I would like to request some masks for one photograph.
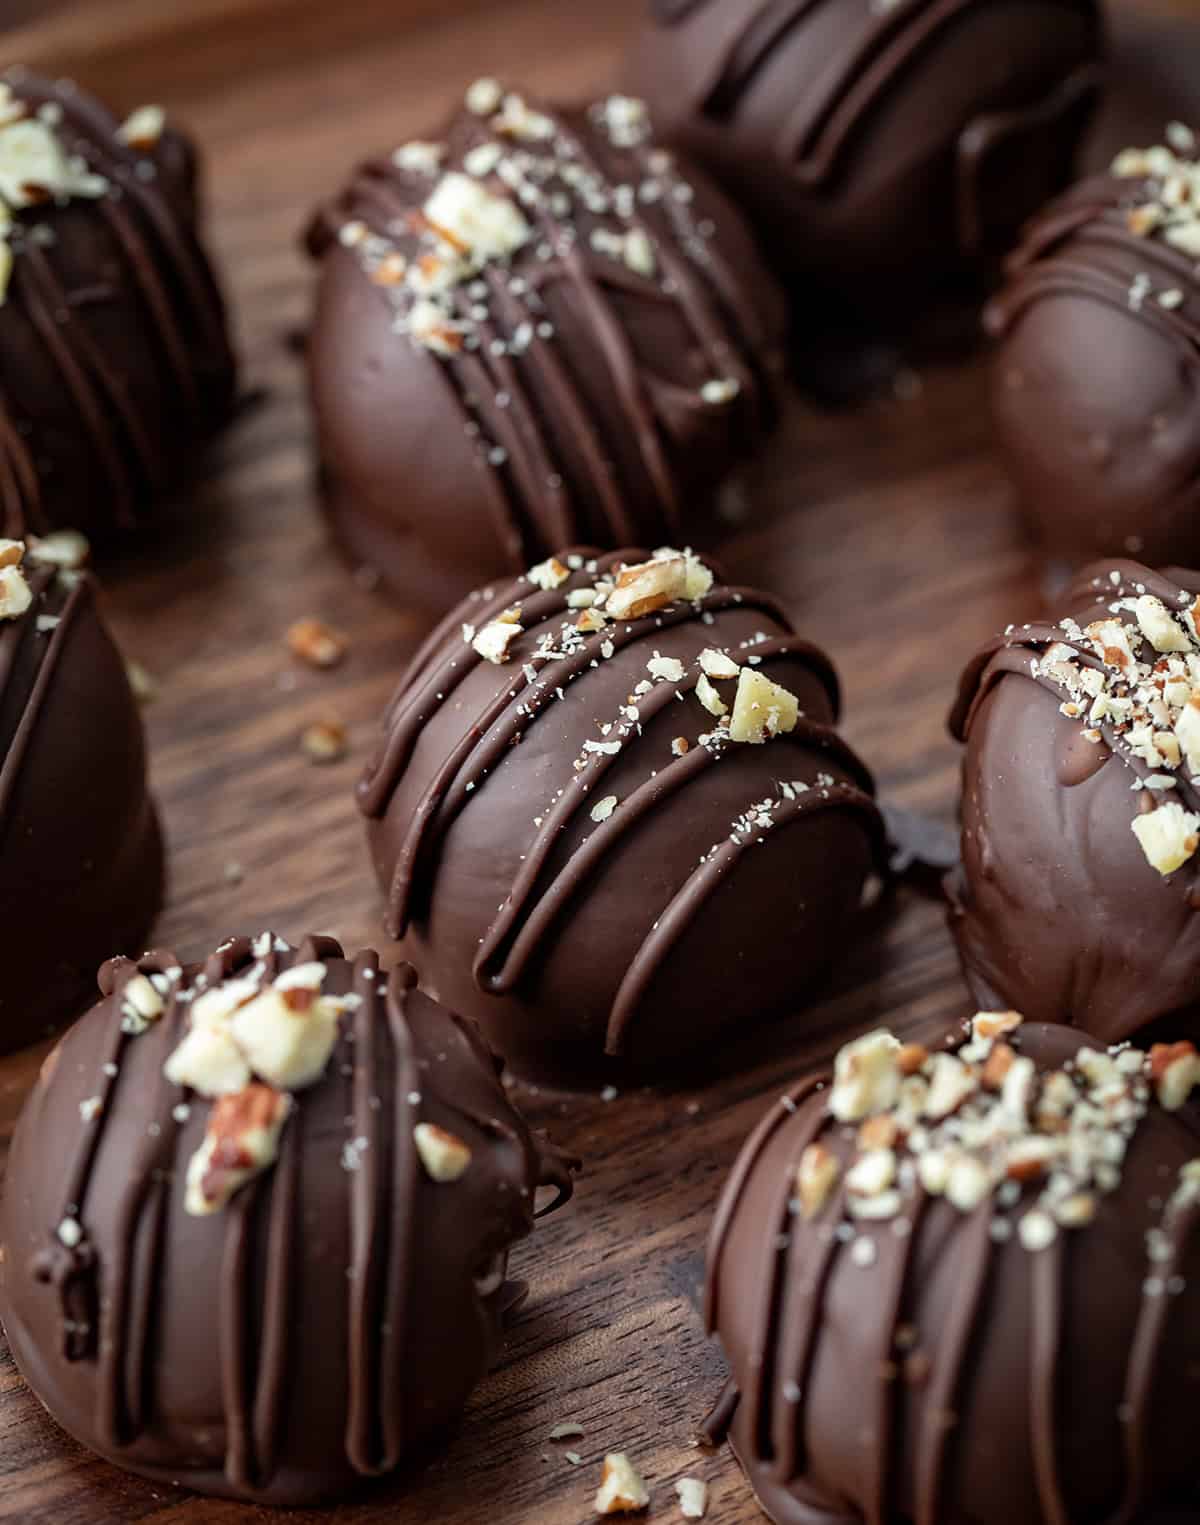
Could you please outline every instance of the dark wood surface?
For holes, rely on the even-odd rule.
[[[308,210],[362,152],[427,132],[464,84],[482,71],[531,82],[548,95],[606,86],[639,0],[483,0],[88,0],[75,6],[16,8],[32,19],[0,38],[0,57],[72,72],[123,107],[159,99],[195,127],[210,153],[212,232],[235,304],[247,386],[265,393],[230,433],[168,530],[107,568],[109,607],[124,649],[154,674],[160,693],[147,712],[155,782],[171,843],[171,896],[155,941],[198,957],[231,931],[331,932],[352,948],[378,943],[379,906],[350,792],[384,701],[420,627],[414,619],[366,594],[330,552],[314,507],[308,425],[291,335],[303,327],[311,280],[294,238]],[[498,1369],[480,1389],[450,1447],[416,1483],[387,1485],[330,1518],[477,1525],[577,1525],[589,1519],[603,1453],[628,1450],[653,1492],[652,1519],[680,1519],[672,1481],[698,1475],[712,1484],[709,1519],[735,1525],[760,1516],[732,1461],[695,1450],[691,1436],[723,1382],[722,1359],[705,1341],[697,1311],[704,1238],[715,1192],[740,1142],[771,1097],[849,1027],[881,1022],[916,1031],[964,1013],[966,998],[938,904],[905,890],[874,911],[818,1003],[729,1055],[726,1077],[699,1087],[630,1092],[610,1101],[517,1091],[529,1114],[589,1162],[574,1207],[544,1224],[514,1265],[534,1286]],[[991,631],[1037,609],[1038,575],[989,444],[982,368],[977,361],[902,372],[895,394],[849,412],[822,413],[795,402],[772,452],[748,483],[753,507],[721,553],[736,580],[767,584],[795,606],[801,630],[832,650],[846,683],[846,733],[876,770],[886,800],[953,822],[957,757],[943,724],[959,666]],[[143,1484],[91,1458],[66,1439],[23,1386],[0,1340],[0,1519],[60,1525],[281,1518]],[[1163,114],[1183,111],[1200,44],[1171,19],[1171,4],[1126,5],[1117,11],[1120,52],[1144,71],[1125,94]],[[347,630],[352,648],[343,668],[318,674],[292,661],[283,642],[288,623],[311,614]],[[352,740],[346,761],[318,769],[300,755],[300,732],[323,718],[344,722]],[[0,1149],[43,1053],[37,1049],[0,1063]],[[581,1424],[584,1436],[556,1444],[548,1431],[564,1421]],[[1125,131],[1110,117],[1101,154]]]

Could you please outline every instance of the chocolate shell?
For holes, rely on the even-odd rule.
[[[538,1185],[571,1193],[564,1162],[534,1138],[507,1099],[492,1055],[473,1028],[422,994],[404,965],[384,974],[373,952],[349,960],[331,938],[309,938],[296,950],[270,934],[227,942],[203,965],[184,966],[169,952],[109,963],[100,972],[102,999],[49,1056],[16,1129],[0,1213],[0,1312],[17,1365],[49,1412],[83,1444],[123,1468],[208,1493],[288,1506],[341,1498],[366,1480],[418,1460],[458,1416],[496,1352],[503,1314],[521,1292],[504,1278],[507,1248],[531,1230]]]
[[[197,159],[191,141],[165,125],[160,107],[143,107],[124,121],[68,81],[51,82],[16,68],[0,76],[0,534],[16,538],[71,526],[95,538],[146,522],[230,412],[235,381],[223,303],[197,232]]]
[[[1058,618],[1010,628],[976,657],[964,676],[951,728],[967,748],[963,767],[962,866],[949,880],[952,925],[972,993],[982,1005],[1013,1005],[1034,1020],[1073,1022],[1107,1043],[1129,1038],[1158,1023],[1177,1036],[1200,1036],[1200,890],[1195,853],[1200,843],[1200,636],[1196,618],[1200,574],[1173,570],[1161,574],[1129,561],[1088,567],[1063,596]]]
[[[777,1102],[747,1143],[721,1197],[709,1245],[707,1315],[728,1356],[733,1380],[723,1406],[733,1448],[763,1508],[778,1525],[925,1525],[1152,1525],[1160,1506],[1194,1519],[1200,1356],[1200,1126],[1188,1096],[1200,1075],[1196,1052],[1098,1051],[1066,1026],[1025,1026],[1009,1013],[980,1017],[954,1047],[932,1055],[877,1032],[841,1051],[834,1075],[813,1076]]]
[[[163,853],[157,817],[147,786],[143,725],[124,665],[97,606],[97,587],[91,576],[37,559],[61,548],[52,540],[25,553],[21,543],[0,540],[0,925],[7,954],[0,972],[0,1053],[41,1038],[79,1014],[90,1001],[97,964],[119,947],[141,947],[164,897]]]
[[[651,0],[648,18],[625,71],[629,87],[646,98],[662,140],[692,157],[736,195],[756,224],[765,254],[787,281],[799,304],[820,311],[820,292],[829,291],[894,326],[905,317],[896,307],[927,298],[947,279],[1010,247],[1023,221],[1070,178],[1076,146],[1091,113],[1099,79],[1100,21],[1096,0],[907,0],[869,5],[866,0]]]
[[[783,323],[782,301],[758,259],[741,217],[707,181],[655,145],[642,104],[617,96],[583,110],[536,105],[486,79],[475,82],[441,141],[410,143],[363,166],[340,197],[316,216],[307,243],[321,269],[308,361],[329,518],[344,549],[406,599],[441,613],[475,585],[497,575],[513,575],[564,544],[586,540],[606,546],[691,538],[703,504],[771,426]]]
[[[388,898],[386,925],[437,997],[474,1018],[520,1070],[595,1086],[624,1068],[658,1072],[702,1056],[720,1034],[805,1001],[841,946],[880,854],[883,834],[869,773],[835,731],[839,686],[825,654],[797,636],[777,602],[753,588],[729,587],[690,552],[565,552],[510,583],[476,593],[451,613],[421,649],[390,703],[378,751],[358,787],[377,875]]]
[[[1171,130],[1172,146],[1122,152],[1110,173],[1084,181],[1035,220],[1010,266],[1007,285],[986,310],[987,327],[998,340],[991,395],[997,434],[1030,530],[1050,557],[1076,564],[1096,556],[1131,554],[1151,564],[1200,562],[1200,303],[1197,261],[1200,256],[1200,171],[1194,134],[1177,123]]]

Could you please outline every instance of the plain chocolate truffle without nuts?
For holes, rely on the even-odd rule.
[[[980,1004],[1015,1006],[1034,1020],[1069,1021],[1108,1043],[1134,1037],[1156,1024],[1187,1038],[1200,1035],[1200,884],[1196,881],[1200,857],[1200,574],[1172,569],[1160,574],[1134,562],[1108,562],[1085,569],[1064,595],[1056,618],[1010,628],[982,651],[964,675],[951,729],[967,745],[963,768],[962,865],[950,876],[951,922],[973,995]]]
[[[647,1074],[701,1058],[720,1034],[803,1003],[845,939],[883,845],[870,775],[837,733],[838,685],[827,657],[796,635],[780,606],[759,590],[727,586],[691,552],[563,552],[514,581],[475,594],[452,612],[419,652],[386,711],[382,741],[358,788],[375,867],[387,899],[386,925],[439,998],[470,1016],[527,1073],[595,1085],[615,1073],[614,1059]]]
[[[78,527],[94,539],[151,519],[162,495],[185,475],[201,446],[229,416],[233,400],[234,372],[221,296],[197,233],[197,158],[190,141],[168,125],[160,107],[143,106],[123,121],[69,81],[50,82],[16,68],[0,76],[0,533],[13,537]]]
[[[1180,123],[1171,125],[1168,145],[1120,153],[1108,174],[1085,180],[1036,219],[1010,265],[1007,285],[986,310],[987,327],[998,340],[991,383],[996,430],[1024,514],[1035,537],[1052,558],[1078,564],[1099,555],[1134,555],[1152,565],[1200,563],[1200,281],[1200,166],[1194,134]]]
[[[507,1099],[494,1058],[475,1029],[421,994],[405,965],[384,974],[372,952],[350,960],[331,938],[308,938],[296,950],[269,933],[228,941],[203,965],[184,966],[169,952],[113,961],[100,970],[102,999],[49,1056],[16,1128],[0,1215],[0,1311],[17,1366],[51,1414],[83,1444],[118,1465],[164,1482],[260,1503],[298,1505],[342,1498],[367,1479],[418,1461],[455,1421],[496,1352],[503,1316],[524,1290],[506,1279],[507,1248],[532,1229],[537,1187],[555,1186],[562,1201],[572,1189],[565,1161],[533,1136]]]
[[[938,1522],[943,1525],[1146,1525],[1194,1519],[1200,1376],[1200,1128],[1190,1094],[1200,1078],[1200,1062],[1190,1045],[1150,1050],[1093,1048],[1070,1027],[1029,1025],[1007,1012],[978,1015],[959,1038],[931,1053],[879,1030],[843,1048],[832,1074],[811,1077],[777,1102],[743,1149],[720,1201],[709,1244],[707,1318],[727,1353],[733,1380],[709,1427],[714,1440],[723,1428],[763,1508],[778,1525]]]
[[[740,199],[760,232],[763,252],[789,284],[800,306],[819,306],[818,293],[834,290],[853,307],[903,323],[905,303],[928,298],[943,282],[1010,248],[1023,221],[1070,178],[1076,146],[1091,113],[1099,78],[1100,19],[1094,0],[723,0],[651,0],[650,14],[626,69],[628,86],[645,97],[663,141],[694,158]]]
[[[484,79],[476,82],[441,140],[410,142],[362,168],[344,193],[314,220],[307,243],[321,266],[309,364],[328,515],[342,547],[408,601],[442,612],[480,582],[516,573],[569,542],[621,544],[692,539],[701,506],[772,425],[783,322],[782,300],[758,259],[740,216],[706,180],[656,145],[642,103],[616,96],[586,108],[550,108]]]
[[[0,966],[0,1053],[39,1039],[79,1014],[90,1001],[97,964],[119,947],[140,948],[164,897],[163,853],[156,813],[148,792],[143,727],[124,664],[100,615],[94,579],[61,563],[79,539],[58,535],[29,543],[0,539],[0,917],[5,955]]]

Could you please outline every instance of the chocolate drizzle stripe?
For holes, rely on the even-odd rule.
[[[1028,1267],[1031,1293],[1030,1368],[1032,1377],[1030,1410],[1031,1430],[1030,1440],[1039,1502],[1046,1525],[1072,1525],[1062,1497],[1056,1453],[1056,1405],[1059,1350],[1062,1323],[1063,1273],[1067,1248],[1061,1235],[1045,1250],[1030,1255]]]
[[[379,1016],[378,959],[364,954],[355,963],[354,989],[363,999],[354,1021],[352,1101],[351,1113],[355,1134],[350,1143],[358,1162],[350,1183],[350,1216],[349,1359],[351,1375],[346,1434],[347,1455],[358,1472],[368,1475],[380,1469],[381,1459],[377,1416],[381,1411],[381,1354],[382,1290],[386,1287],[393,1251],[386,1205],[390,1179],[392,1144],[378,1106],[372,1106],[372,1097],[391,1085],[391,1070],[378,1050],[377,1037],[382,1031]]]
[[[911,0],[878,12],[859,41],[839,67],[827,70],[818,87],[810,91],[781,131],[778,147],[779,161],[788,165],[799,185],[819,190],[835,173],[859,125],[904,72],[964,12],[977,6],[979,0]],[[704,101],[704,111],[720,120],[732,114],[768,59],[774,56],[787,34],[832,0],[766,0],[741,36],[734,36]],[[1062,0],[1062,8],[1091,18],[1084,0]]]
[[[256,1480],[252,1439],[252,1409],[249,1397],[252,1358],[246,1324],[252,1280],[247,1224],[258,1193],[257,1182],[241,1190],[225,1209],[224,1244],[222,1257],[218,1339],[221,1355],[221,1387],[226,1440],[225,1476],[236,1487],[253,1487]]]
[[[251,1434],[256,1465],[256,1481],[268,1480],[275,1472],[289,1387],[290,1343],[297,1336],[292,1315],[297,1247],[297,1196],[300,1178],[301,1130],[294,1126],[298,1119],[292,1116],[284,1130],[278,1158],[264,1189],[271,1191],[266,1240],[266,1263],[263,1284],[264,1325],[259,1342],[259,1365],[253,1405]]]
[[[110,182],[97,207],[114,237],[126,267],[149,315],[149,334],[162,355],[190,418],[206,411],[192,358],[197,339],[189,340],[181,320],[185,313],[199,329],[198,338],[213,371],[232,371],[233,361],[225,332],[223,302],[194,229],[185,227],[158,187],[142,178],[139,169],[153,161],[120,143],[112,114],[67,83],[49,84],[19,70],[2,76],[29,107],[54,106],[62,113],[63,137],[70,151]],[[63,291],[46,256],[31,237],[21,242],[8,300],[21,304],[63,377],[88,440],[109,486],[114,522],[127,527],[136,521],[137,483],[112,436],[123,434],[148,485],[156,487],[165,480],[168,440],[156,445],[126,394],[120,373],[97,349],[85,327],[71,313],[76,294]],[[46,527],[36,463],[19,432],[10,402],[0,394],[0,475],[6,532],[14,538]],[[181,290],[173,301],[161,272],[179,281]],[[103,291],[99,299],[113,301],[116,287]]]
[[[126,466],[112,438],[112,431],[95,383],[88,375],[88,357],[83,350],[82,327],[72,315],[66,296],[43,252],[31,243],[24,248],[17,268],[16,293],[24,302],[28,316],[56,365],[113,492],[113,511],[118,524],[132,524],[133,486]]]
[[[962,1269],[953,1303],[948,1310],[937,1361],[930,1377],[922,1429],[917,1441],[914,1525],[939,1525],[941,1499],[955,1401],[966,1367],[966,1359],[975,1322],[979,1315],[990,1268],[992,1204],[988,1200],[972,1214],[963,1231]]]
[[[421,1181],[413,1128],[406,1126],[395,1128],[393,1156],[392,1217],[389,1237],[392,1271],[388,1278],[385,1321],[381,1327],[382,1393],[380,1409],[382,1425],[381,1467],[394,1467],[403,1454],[407,1401],[412,1390],[403,1356],[409,1320],[410,1286],[416,1249],[416,1204]],[[408,1097],[421,1087],[407,1015],[407,1002],[415,980],[410,967],[398,966],[389,977],[385,1004],[394,1055],[394,1118],[408,1118],[414,1111]]]
[[[566,280],[574,290],[605,363],[619,411],[615,424],[623,437],[634,441],[645,480],[643,491],[667,527],[679,524],[680,510],[675,474],[661,431],[656,399],[661,384],[646,373],[606,288],[629,291],[643,300],[672,301],[716,375],[728,374],[737,379],[755,426],[771,412],[759,394],[768,386],[755,357],[762,327],[729,269],[670,195],[650,213],[640,202],[620,218],[623,227],[646,234],[669,290],[585,249],[563,245],[560,222],[540,209],[533,226],[552,254],[515,289],[506,268],[485,267],[480,277],[489,287],[489,314],[478,322],[479,350],[436,361],[448,374],[465,417],[478,414],[488,440],[505,452],[486,473],[502,490],[487,494],[505,547],[526,559],[533,540],[562,544],[596,528],[611,542],[635,538],[636,524],[626,495],[619,491],[597,417],[563,356],[540,337],[526,347],[521,368],[491,354],[493,343],[504,349],[525,324],[535,335],[547,312],[538,295],[553,280]],[[334,244],[340,225],[351,212],[386,240],[412,221],[412,180],[386,161],[375,160],[361,169],[347,196],[316,218],[308,243],[318,258]],[[564,116],[554,115],[556,133],[574,163],[610,186],[629,180],[629,161],[648,169],[644,146],[612,152],[599,133],[571,131]],[[471,124],[480,141],[509,151],[512,145],[487,119],[477,118]],[[507,184],[493,177],[488,186],[527,211]],[[573,456],[555,458],[554,438],[571,439]],[[523,371],[540,389],[536,400],[518,378]],[[472,306],[465,291],[456,294],[459,317]],[[731,319],[734,344],[728,343],[722,312]],[[490,371],[499,384],[480,384]],[[585,506],[601,516],[594,527]],[[543,412],[553,427],[542,427]]]
[[[892,1510],[893,1473],[899,1456],[895,1433],[898,1383],[904,1379],[896,1366],[897,1334],[911,1267],[916,1255],[917,1242],[929,1201],[924,1191],[918,1187],[908,1219],[907,1233],[897,1242],[894,1233],[882,1239],[881,1254],[895,1261],[881,1301],[885,1313],[880,1327],[883,1340],[877,1353],[874,1412],[874,1447],[867,1459],[867,1525],[888,1525]]]
[[[1148,1470],[1147,1428],[1152,1422],[1156,1372],[1169,1324],[1171,1298],[1165,1287],[1172,1279],[1182,1275],[1186,1254],[1200,1224],[1200,1201],[1195,1201],[1173,1215],[1169,1225],[1169,1255],[1153,1272],[1163,1286],[1156,1295],[1144,1284],[1140,1312],[1128,1363],[1123,1414],[1127,1483],[1123,1502],[1111,1525],[1131,1525],[1138,1517],[1154,1482]]]
[[[634,958],[617,991],[606,1035],[606,1052],[613,1055],[623,1053],[626,1035],[655,974],[727,873],[732,871],[738,859],[757,838],[752,835],[723,842],[716,854],[696,868],[655,923]],[[775,810],[774,832],[819,810],[847,808],[863,815],[876,841],[876,861],[882,864],[884,853],[883,832],[872,797],[851,785],[838,784],[831,787],[813,788],[791,800],[784,799]],[[789,736],[802,743],[827,745],[831,737],[838,739],[832,728],[812,726],[807,735],[801,735],[799,726]]]
[[[1200,345],[1200,324],[1189,320],[1183,307],[1172,310],[1162,306],[1150,292],[1136,305],[1130,301],[1130,285],[1105,271],[1090,269],[1076,261],[1059,257],[1034,265],[1012,286],[1003,299],[994,301],[990,310],[997,314],[990,326],[994,333],[1014,324],[1022,314],[1038,302],[1058,295],[1087,296],[1162,334],[1193,360]],[[1183,278],[1190,283],[1193,277],[1189,274]]]
[[[503,688],[479,715],[435,775],[415,809],[396,863],[388,899],[388,931],[402,938],[408,925],[413,882],[432,831],[440,838],[469,798],[471,790],[506,753],[513,740],[557,701],[554,693],[589,671],[605,641],[612,643],[614,654],[656,632],[699,618],[702,614],[734,607],[759,607],[774,616],[770,602],[744,590],[725,589],[693,603],[678,603],[650,616],[609,626],[584,643],[582,650],[549,662],[527,688]],[[482,659],[465,641],[437,672],[387,720],[388,733],[381,760],[359,785],[360,806],[369,817],[379,818],[385,812],[423,728]],[[798,642],[795,654],[811,660],[812,648]],[[532,599],[525,617],[537,618],[548,601],[535,608]],[[553,597],[559,614],[568,608],[565,595]],[[825,665],[814,663],[820,676]]]
[[[48,572],[38,572],[30,582],[36,603],[23,618],[13,621],[0,621],[0,652],[7,648],[12,652],[12,660],[3,676],[7,678],[15,661],[15,643],[23,639],[46,640],[46,646],[37,676],[19,723],[0,766],[0,823],[13,825],[12,814],[9,808],[30,745],[45,706],[62,653],[85,596],[94,597],[94,586],[89,579],[82,579],[72,587],[60,612],[58,625],[45,638],[37,631],[35,607],[42,595],[54,582],[54,574]]]
[[[709,1234],[706,1258],[709,1270],[705,1288],[704,1322],[707,1334],[714,1334],[719,1323],[720,1270],[733,1219],[747,1183],[776,1132],[783,1127],[800,1106],[825,1084],[825,1076],[816,1072],[797,1083],[765,1114],[750,1135],[739,1156],[720,1199]]]
[[[0,503],[3,513],[2,525],[5,538],[20,538],[28,529],[40,534],[45,528],[41,507],[41,490],[36,468],[28,447],[17,428],[7,396],[0,388]]]

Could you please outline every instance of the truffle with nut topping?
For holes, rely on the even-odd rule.
[[[647,19],[626,69],[629,86],[646,97],[662,140],[693,157],[739,198],[757,225],[765,253],[788,282],[801,306],[817,310],[827,291],[893,326],[905,304],[925,300],[946,281],[1009,247],[1023,222],[1070,178],[1076,145],[1089,118],[1097,88],[1101,22],[1095,0],[712,0],[650,0]]]
[[[475,1018],[518,1068],[555,1079],[598,1085],[619,1067],[659,1073],[701,1055],[719,1035],[803,1003],[842,944],[880,854],[882,829],[869,773],[836,731],[839,686],[825,654],[796,635],[778,603],[756,589],[728,586],[692,552],[561,552],[512,582],[476,593],[451,613],[420,650],[389,705],[379,747],[358,788],[376,871],[387,898],[386,925],[438,997]]]
[[[1161,573],[1132,562],[1100,562],[1083,571],[1063,596],[1060,615],[1045,622],[1011,627],[986,647],[965,672],[951,727],[967,748],[963,767],[962,864],[950,877],[951,921],[974,998],[986,1005],[1015,1005],[1033,1019],[1072,1022],[1108,1043],[1135,1036],[1158,1023],[1191,1038],[1200,1034],[1200,881],[1200,574],[1173,569]]]
[[[98,963],[121,947],[140,948],[163,899],[163,853],[155,809],[148,791],[142,722],[123,662],[98,608],[96,583],[79,565],[87,548],[78,535],[60,533],[28,542],[0,539],[0,926],[3,930],[0,970],[0,1053],[39,1039],[79,1014],[88,1004]]]
[[[331,938],[308,938],[296,948],[269,933],[224,943],[204,964],[185,966],[171,952],[109,962],[100,972],[101,1000],[48,1057],[16,1128],[0,1217],[0,1311],[17,1366],[50,1413],[82,1443],[123,1468],[208,1493],[289,1506],[341,1498],[365,1480],[418,1461],[457,1418],[496,1350],[503,1316],[523,1290],[505,1278],[508,1247],[532,1229],[538,1186],[572,1189],[566,1161],[532,1135],[500,1086],[499,1065],[474,1028],[420,993],[407,966],[383,972],[373,952],[349,959]]]
[[[190,141],[168,125],[161,107],[144,106],[123,120],[75,85],[14,69],[0,75],[0,486],[0,534],[15,537],[77,526],[94,538],[146,522],[232,408],[234,372],[221,297],[197,232],[197,158]]]
[[[377,571],[394,590],[440,613],[479,582],[518,571],[573,540],[604,545],[691,538],[706,499],[772,423],[783,306],[738,214],[703,177],[656,145],[642,103],[617,96],[585,108],[550,108],[483,78],[438,141],[411,142],[361,168],[345,192],[316,216],[307,244],[322,266],[309,359],[329,517],[350,557]]]
[[[1010,266],[1007,284],[986,310],[987,326],[997,340],[991,393],[997,432],[1027,523],[1050,557],[1078,564],[1098,555],[1133,555],[1151,564],[1200,562],[1200,428],[1195,401],[1200,379],[1200,159],[1192,129],[1174,122],[1163,146],[1120,153],[1108,173],[1083,181],[1034,221]]]
[[[724,1427],[761,1505],[779,1525],[849,1525],[870,1521],[971,1521],[973,1525],[1085,1525],[1166,1518],[1154,1511],[1181,1506],[1180,1520],[1194,1517],[1200,1357],[1200,1128],[1190,1094],[1200,1077],[1200,1061],[1191,1046],[1100,1049],[1066,1026],[1025,1025],[1015,1012],[984,1013],[933,1053],[880,1030],[843,1048],[831,1075],[811,1077],[777,1101],[745,1146],[719,1202],[708,1250],[707,1319],[730,1360],[732,1383],[710,1425],[714,1440]]]

